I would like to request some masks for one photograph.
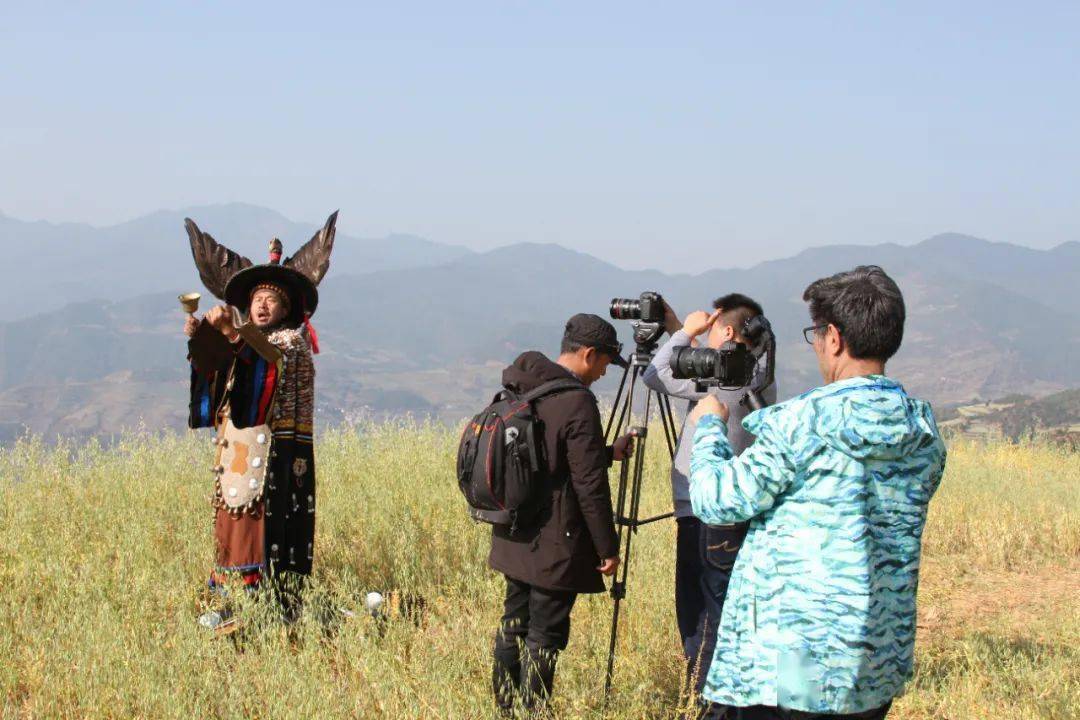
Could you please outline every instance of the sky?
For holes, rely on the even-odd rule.
[[[1080,238],[1080,62],[1080,3],[922,2],[739,3],[571,2],[219,3],[5,2],[0,5],[0,212],[21,219],[113,224],[163,208],[238,201],[270,207],[295,220],[318,222],[337,207],[343,232],[368,237],[399,231],[482,250],[517,242],[556,242],[627,268],[693,272],[789,256],[806,247],[840,243],[914,243],[940,232],[959,232],[1041,248]]]

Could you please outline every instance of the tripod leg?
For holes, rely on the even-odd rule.
[[[618,411],[619,420],[615,430],[616,436],[621,430],[625,420],[629,416],[633,404],[636,386],[640,369],[635,365],[628,369],[624,377],[624,384],[628,374],[629,382],[624,399],[624,404],[622,408],[614,407],[612,414],[612,421]],[[620,473],[615,510],[616,527],[617,535],[621,543],[623,520],[625,513],[625,504],[629,466],[623,461],[620,466]],[[612,428],[609,420],[609,430]]]
[[[635,529],[632,520],[624,517],[622,524],[627,524],[631,532],[625,533],[625,540],[622,544],[622,558],[610,591],[613,599],[613,610],[609,646],[608,661],[605,682],[604,698],[606,702],[612,684],[617,640],[621,601],[625,596],[628,571],[631,555],[632,541]]]
[[[637,439],[638,446],[634,455],[634,473],[632,486],[630,514],[632,532],[636,533],[640,514],[640,500],[646,452],[645,445],[649,429],[651,406],[651,400],[653,396],[652,390],[647,390],[645,396],[645,408],[643,420],[643,425],[632,428],[632,433]]]
[[[665,437],[671,458],[674,459],[676,450],[678,433],[675,424],[674,414],[671,405],[670,396],[657,394],[658,408],[664,430]]]
[[[625,595],[625,587],[630,556],[632,532],[625,533],[625,543],[622,528],[625,526],[633,528],[626,515],[627,494],[628,488],[631,493],[630,503],[633,509],[632,493],[636,483],[632,482],[629,476],[630,466],[626,461],[621,461],[620,475],[615,512],[616,529],[619,538],[622,557],[610,590],[613,601],[613,609],[604,695],[605,703],[612,684],[620,609],[621,600]],[[619,430],[625,420],[631,416],[636,384],[642,368],[635,364],[628,370],[630,379],[623,407],[612,411],[620,413]],[[635,449],[635,455],[641,452],[641,447]]]
[[[620,538],[621,562],[610,591],[613,599],[613,609],[607,668],[605,679],[604,699],[605,705],[612,685],[621,605],[621,601],[625,597],[628,574],[631,558],[632,540],[641,522],[639,518],[641,494],[646,453],[646,446],[651,406],[654,395],[651,390],[646,390],[643,425],[631,426],[631,432],[637,440],[633,461],[632,476],[627,461],[621,463],[616,517],[617,529]],[[674,458],[675,444],[674,420],[668,396],[655,395],[670,455]],[[630,383],[625,405],[621,408],[620,429],[624,419],[631,424],[635,384],[644,368],[636,363],[630,376]],[[646,520],[650,522],[670,517],[669,513]],[[622,529],[625,525],[631,531],[626,533],[624,543]]]
[[[616,415],[620,408],[620,403],[629,373],[631,368],[628,366],[623,372],[615,399],[612,408],[605,431],[605,439],[608,443],[613,440],[611,432]],[[625,407],[620,415],[620,420],[619,424],[616,428],[616,437],[622,425],[622,418],[625,414]]]
[[[625,534],[625,541],[622,545],[622,559],[611,589],[613,600],[613,610],[607,671],[605,681],[605,703],[612,684],[616,649],[621,601],[625,596],[632,546],[632,539],[637,530],[640,501],[650,410],[651,391],[647,391],[643,425],[631,427],[631,434],[637,439],[633,461],[633,474],[631,478],[627,478],[629,466],[624,460],[620,472],[619,509],[617,520],[620,527],[620,540],[622,540],[621,526],[625,525],[630,531]],[[631,413],[636,381],[643,368],[634,364],[628,395],[628,402],[624,410],[629,418]],[[629,516],[623,516],[623,510],[629,501]],[[627,483],[629,479],[629,497],[627,497]]]

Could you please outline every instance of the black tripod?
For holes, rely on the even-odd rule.
[[[615,509],[615,519],[622,557],[610,591],[613,601],[613,611],[605,687],[605,700],[609,692],[613,677],[620,604],[626,593],[626,584],[631,556],[632,538],[638,527],[671,517],[671,512],[639,520],[640,497],[651,406],[656,401],[669,453],[674,458],[677,431],[669,397],[645,388],[643,412],[635,416],[633,412],[638,379],[652,361],[663,329],[659,323],[636,322],[633,326],[636,348],[622,377],[605,433],[608,443],[620,436],[625,424],[636,445],[633,460],[632,476],[629,462],[622,460]],[[641,420],[642,425],[631,425],[636,418]],[[623,528],[627,529],[624,542]]]

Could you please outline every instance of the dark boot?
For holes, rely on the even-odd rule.
[[[494,695],[498,708],[505,717],[511,717],[515,700],[520,691],[521,659],[516,635],[507,636],[501,630],[496,633],[493,657],[493,666],[492,683]]]
[[[697,720],[735,720],[738,712],[737,708],[729,708],[721,704],[703,701],[700,707],[700,712],[697,716]]]
[[[524,707],[531,710],[536,709],[545,704],[552,692],[558,654],[558,650],[536,647],[527,641],[525,648],[527,656],[521,666],[521,684]]]

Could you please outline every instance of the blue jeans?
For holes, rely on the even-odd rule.
[[[676,615],[688,669],[688,684],[698,695],[702,691],[710,668],[717,638],[717,632],[732,568],[747,531],[747,524],[710,526],[693,517],[677,518],[677,538],[675,583]]]

